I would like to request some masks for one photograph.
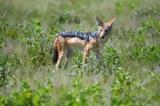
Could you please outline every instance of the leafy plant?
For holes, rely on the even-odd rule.
[[[31,25],[32,23],[31,27],[33,32],[31,34],[30,30],[29,32],[26,32],[26,37],[24,38],[22,38],[24,43],[25,43],[26,47],[27,47],[28,53],[31,57],[30,56],[32,63],[33,63],[37,66],[38,65],[46,65],[47,63],[47,61],[50,57],[49,50],[50,52],[51,44],[50,46],[52,38],[51,37],[53,36],[49,35],[45,35],[48,34],[43,31],[41,23],[40,24],[39,20],[36,19],[36,20],[31,21]],[[49,52],[46,52],[47,51]]]
[[[80,106],[82,105],[87,106],[91,104],[95,104],[98,103],[99,105],[99,103],[103,105],[105,103],[104,100],[104,96],[102,95],[103,89],[101,89],[100,84],[96,83],[98,84],[93,84],[89,86],[85,86],[83,85],[81,80],[77,79],[75,79],[74,81],[73,79],[73,84],[71,89],[66,91],[67,92],[64,92],[62,97],[60,98],[61,102],[60,104],[62,104],[66,106],[70,105],[71,106]]]
[[[158,45],[157,47],[153,47],[139,48],[133,48],[131,51],[130,58],[134,60],[144,60],[150,62],[159,62],[160,58],[160,48]]]
[[[41,87],[35,90],[32,90],[29,84],[27,83],[29,82],[23,81],[21,86],[19,90],[20,91],[17,91],[12,94],[8,97],[6,97],[0,96],[1,97],[0,102],[1,105],[10,106],[8,105],[17,106],[23,106],[21,105],[26,106],[30,105],[33,106],[46,105],[50,105],[52,104],[53,106],[54,102],[54,101],[50,99],[52,97],[51,93],[53,92],[53,87],[48,85],[49,86],[44,87]]]
[[[4,85],[8,82],[10,74],[10,73],[7,69],[6,64],[8,60],[7,56],[1,52],[0,53],[0,60],[1,58],[0,65],[0,87]]]

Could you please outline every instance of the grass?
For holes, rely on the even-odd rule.
[[[159,91],[160,87],[160,40],[160,25],[159,18],[160,2],[157,0],[132,0],[128,1],[124,0],[100,0],[102,1],[96,0],[76,0],[78,1],[70,0],[67,1],[63,0],[59,1],[53,0],[35,0],[31,1],[19,0],[6,1],[0,0],[0,105],[9,106],[26,106],[30,105],[37,106],[41,105],[50,106],[58,105],[73,106],[89,105],[120,106],[141,106],[145,105],[150,106],[158,106],[160,103],[160,95]],[[107,21],[110,17],[114,16],[118,17],[113,27],[112,35],[106,44],[103,51],[102,59],[100,60],[103,64],[99,65],[96,60],[94,54],[91,54],[89,61],[85,70],[81,67],[82,59],[82,54],[79,52],[75,52],[73,57],[69,64],[69,67],[65,69],[61,68],[59,71],[55,71],[54,65],[52,64],[50,50],[54,39],[57,32],[69,30],[94,31],[98,28],[95,23],[95,16],[99,16],[103,19]]]

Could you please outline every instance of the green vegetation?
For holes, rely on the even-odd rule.
[[[160,2],[157,0],[79,0],[0,0],[0,106],[7,106],[69,106],[126,106],[160,106]],[[100,59],[101,64],[96,60],[94,54],[90,55],[89,62],[84,70],[81,66],[82,60],[82,54],[79,52],[75,52],[73,57],[69,64],[69,67],[64,70],[62,66],[59,71],[55,71],[54,66],[51,61],[52,56],[50,52],[57,32],[69,30],[92,31],[96,31],[95,16],[99,16],[106,21],[113,16],[117,16],[118,17],[113,27],[112,35],[104,48],[101,60]]]

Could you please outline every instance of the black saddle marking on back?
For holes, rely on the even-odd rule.
[[[63,37],[77,37],[81,39],[82,40],[86,40],[88,43],[92,38],[96,38],[97,40],[98,36],[98,32],[86,32],[74,31],[71,31],[67,32],[60,32],[59,35]]]

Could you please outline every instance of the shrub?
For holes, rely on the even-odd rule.
[[[32,90],[29,84],[27,83],[29,82],[23,81],[21,86],[19,90],[15,92],[14,92],[10,95],[8,97],[2,96],[0,96],[1,97],[0,99],[0,103],[1,105],[10,106],[10,105],[15,106],[28,106],[28,105],[32,106],[47,105],[54,105],[54,101],[51,99],[52,95],[51,95],[53,91],[53,87],[49,85],[45,87],[39,87],[38,89],[34,90]]]
[[[137,48],[139,47],[131,49],[131,51],[129,55],[131,59],[135,60],[139,60],[137,61],[142,60],[143,60],[147,62],[147,61],[150,62],[159,62],[160,58],[160,47],[159,46],[155,47],[157,46],[153,47],[140,48],[142,47]]]

